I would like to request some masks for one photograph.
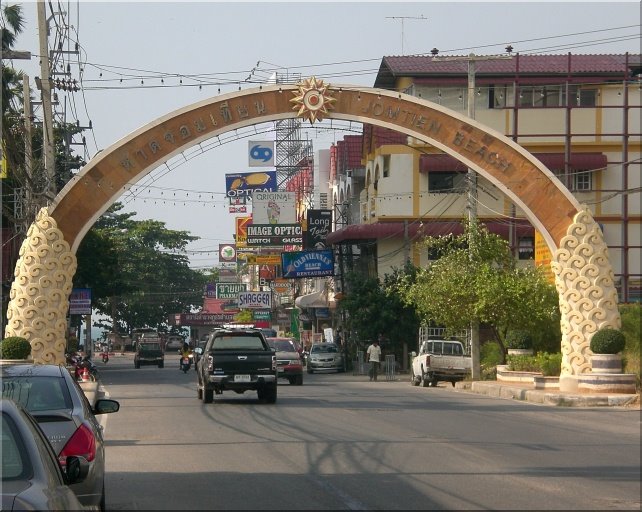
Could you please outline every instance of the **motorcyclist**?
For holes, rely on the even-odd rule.
[[[182,360],[185,356],[189,358],[192,353],[189,343],[186,341],[184,341],[183,345],[179,351],[180,358],[179,359],[179,369],[182,369]]]

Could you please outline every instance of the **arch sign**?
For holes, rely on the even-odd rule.
[[[587,207],[580,204],[555,176],[540,162],[512,140],[464,116],[427,101],[397,92],[353,86],[332,86],[313,77],[292,85],[273,85],[217,96],[177,110],[146,125],[96,155],[61,191],[50,206],[40,211],[21,247],[8,307],[7,335],[23,336],[31,342],[34,362],[57,363],[64,361],[66,317],[76,264],[75,253],[82,239],[93,224],[128,188],[165,161],[190,147],[229,131],[256,124],[298,117],[314,123],[325,118],[367,123],[394,130],[431,144],[460,161],[489,180],[520,207],[534,227],[541,233],[553,255],[552,265],[562,313],[562,379],[591,371],[589,342],[592,334],[601,327],[621,327],[613,275],[601,230]]]

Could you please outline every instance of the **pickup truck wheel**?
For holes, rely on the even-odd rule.
[[[162,362],[158,364],[158,368],[162,368],[164,367],[164,363]]]
[[[295,378],[295,385],[302,385],[303,383],[303,375],[297,375]]]
[[[211,389],[203,388],[202,393],[202,402],[207,404],[213,402],[213,390]]]
[[[424,387],[429,387],[431,381],[427,375],[426,374],[422,374],[421,379],[421,386]]]
[[[266,403],[273,404],[276,402],[277,398],[277,385],[275,384],[269,387],[265,388],[265,390],[263,394],[263,399],[264,399]]]
[[[420,385],[419,384],[419,379],[415,376],[414,371],[411,370],[411,385],[416,386]]]

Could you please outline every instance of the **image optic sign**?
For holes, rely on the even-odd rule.
[[[249,167],[274,167],[274,141],[249,141],[248,151]]]

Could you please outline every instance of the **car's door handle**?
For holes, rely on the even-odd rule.
[[[239,360],[246,360],[247,358],[247,356],[237,356]]]

